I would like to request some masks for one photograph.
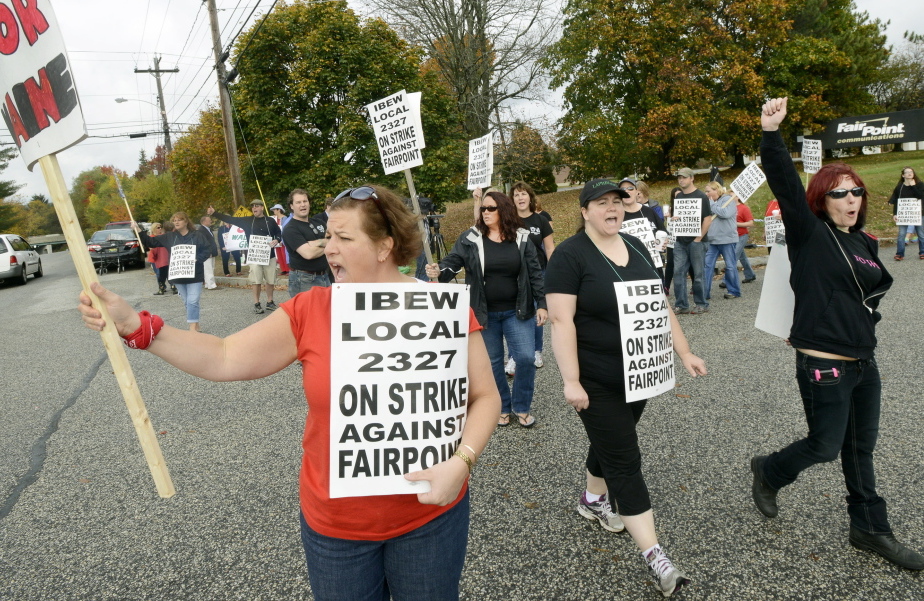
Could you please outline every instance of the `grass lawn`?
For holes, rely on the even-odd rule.
[[[857,170],[869,190],[869,203],[867,215],[866,231],[882,239],[884,245],[894,245],[897,229],[892,220],[891,206],[887,201],[899,179],[903,167],[910,166],[919,173],[924,174],[924,151],[894,152],[852,158],[825,160],[824,164],[840,161],[848,162]],[[552,193],[540,196],[541,206],[553,216],[554,240],[559,243],[574,233],[579,224],[580,216],[578,198],[579,190]],[[447,205],[445,209],[446,216],[442,224],[442,232],[449,250],[458,236],[472,224],[472,199],[464,202]],[[747,203],[757,219],[762,218],[772,195],[765,183]],[[674,180],[651,183],[652,197],[663,203],[667,199],[669,191],[676,185]],[[750,232],[751,242],[763,243],[763,223],[755,223]],[[722,176],[728,186],[741,171],[724,169]],[[701,189],[708,181],[708,174],[697,175],[696,184]],[[749,249],[748,255],[765,254],[765,249]],[[801,170],[801,163],[796,163],[797,169]]]

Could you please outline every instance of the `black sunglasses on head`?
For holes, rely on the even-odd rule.
[[[374,203],[379,212],[383,218],[386,228],[388,234],[391,235],[392,231],[390,221],[387,216],[375,191],[371,186],[363,186],[362,187],[344,190],[334,200],[332,205],[343,199],[348,197],[355,200],[363,201],[371,199]]]
[[[483,205],[479,208],[482,213],[487,212],[495,212],[499,209],[496,205],[492,206],[487,206]]]
[[[826,195],[834,199],[841,199],[846,197],[848,193],[849,193],[856,197],[862,197],[865,192],[865,187],[855,187],[849,190],[845,189],[838,189],[832,190],[827,192]]]

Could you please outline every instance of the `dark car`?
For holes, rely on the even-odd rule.
[[[106,229],[94,233],[87,243],[89,253],[94,263],[98,269],[106,269],[114,266],[118,271],[130,265],[143,265],[144,259],[138,239],[132,229]]]

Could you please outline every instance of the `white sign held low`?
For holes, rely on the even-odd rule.
[[[918,226],[922,225],[922,206],[921,199],[911,198],[899,198],[897,201],[897,225],[911,225]]]
[[[622,340],[626,402],[633,402],[651,398],[674,388],[675,376],[672,337],[668,305],[661,280],[646,280],[614,283],[618,308]]]
[[[390,96],[367,105],[385,174],[391,174],[424,164],[421,151],[425,146],[420,113],[420,93],[408,94],[404,89]]]
[[[755,327],[772,335],[785,339],[789,338],[792,325],[794,308],[794,294],[789,281],[791,270],[791,266],[786,246],[781,244],[774,244],[771,248],[771,253],[767,263],[759,304],[755,320]]]
[[[701,214],[702,200],[698,198],[676,198],[674,201],[674,213],[675,218],[672,222],[673,235],[675,239],[678,237],[700,237],[702,234],[702,223]]]
[[[804,139],[803,140],[802,152],[803,168],[804,172],[813,174],[818,172],[821,167],[822,161],[822,141],[817,139]]]
[[[468,372],[469,287],[452,284],[409,285],[405,284],[336,284],[332,291],[330,438],[330,498],[429,492],[429,481],[412,482],[405,479],[404,474],[425,469],[451,458],[458,446],[466,420],[469,387]]]
[[[756,162],[751,162],[732,183],[731,188],[741,201],[745,203],[766,180],[765,175]]]
[[[184,278],[195,278],[196,246],[190,244],[174,245],[170,250],[168,280]]]
[[[270,260],[273,252],[271,247],[272,237],[268,236],[251,235],[248,244],[247,265],[269,265]]]

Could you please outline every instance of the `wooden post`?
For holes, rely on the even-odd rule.
[[[418,224],[423,243],[426,260],[428,265],[433,263],[433,259],[429,244],[428,228],[428,224],[425,224],[426,216],[422,219],[418,220]],[[404,172],[410,196],[412,201],[413,211],[416,215],[421,216],[419,203],[410,169],[404,169]],[[430,280],[436,281],[435,277]]]
[[[163,498],[170,498],[176,493],[148,414],[126,355],[124,346],[105,305],[90,291],[90,284],[99,280],[87,250],[85,241],[55,154],[40,158],[39,162],[51,195],[55,209],[84,290],[93,299],[93,304],[101,313],[106,325],[100,334],[130,414],[159,495]]]

